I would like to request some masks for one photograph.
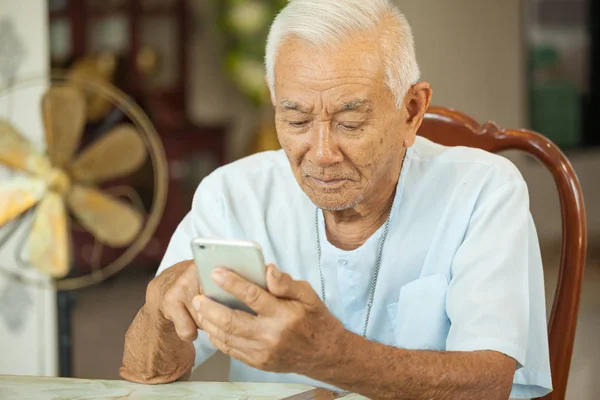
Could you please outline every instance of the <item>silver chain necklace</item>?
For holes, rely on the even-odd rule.
[[[362,336],[366,338],[368,325],[374,298],[377,280],[378,278],[384,245],[387,237],[389,225],[390,223],[393,205],[392,206],[389,212],[384,226],[376,260],[374,275],[371,285],[369,297],[367,304],[367,308],[363,332]],[[315,221],[316,235],[318,259],[318,265],[321,283],[321,293],[323,302],[326,304],[324,278],[321,265],[321,258],[322,254],[320,242],[319,227],[319,221],[318,216],[319,208],[316,208],[315,215]]]

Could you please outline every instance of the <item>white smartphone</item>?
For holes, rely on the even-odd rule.
[[[266,289],[265,264],[262,250],[259,244],[253,241],[229,239],[195,238],[191,244],[194,259],[200,282],[202,293],[212,299],[233,309],[241,310],[255,314],[247,305],[234,296],[220,288],[211,278],[211,274],[214,269],[221,267],[231,270],[254,284]]]

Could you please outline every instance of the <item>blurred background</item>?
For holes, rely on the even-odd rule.
[[[168,186],[156,229],[132,260],[116,274],[95,279],[94,284],[62,292],[21,282],[0,272],[0,355],[0,374],[60,375],[87,378],[118,379],[124,333],[144,300],[145,287],[155,272],[174,229],[190,208],[191,198],[200,180],[219,166],[258,151],[278,148],[263,76],[262,59],[268,25],[285,0],[0,0],[0,87],[6,88],[31,75],[42,76],[57,68],[116,86],[139,105],[155,127],[164,155],[125,180],[137,190],[140,203],[148,208],[157,201],[156,163],[165,168]],[[430,81],[434,90],[433,104],[456,108],[482,122],[493,120],[502,127],[534,129],[549,137],[563,149],[579,176],[586,200],[589,234],[588,262],[568,393],[568,398],[593,399],[600,388],[595,372],[600,369],[600,343],[596,340],[600,322],[600,118],[600,4],[591,0],[395,0],[413,27],[423,80]],[[556,282],[561,236],[560,210],[554,183],[549,173],[535,161],[517,153],[508,153],[528,181],[532,211],[542,246],[549,308]],[[17,100],[0,91],[0,118],[11,117],[36,145],[43,147],[42,126],[29,124],[39,113],[39,93],[26,93]],[[107,248],[98,256],[95,241],[75,231],[74,266],[82,271],[94,256],[102,266],[123,255]],[[87,99],[92,114],[88,126],[109,125],[123,117],[113,105]],[[197,380],[226,380],[228,361],[219,354],[193,373]],[[0,269],[15,270],[13,257],[0,244]],[[0,170],[0,179],[10,180],[13,172]],[[87,128],[82,141],[92,135]]]

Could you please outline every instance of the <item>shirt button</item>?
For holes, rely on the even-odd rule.
[[[348,264],[347,260],[343,259],[339,259],[341,260],[338,260],[339,264],[344,265],[342,266],[346,266]]]

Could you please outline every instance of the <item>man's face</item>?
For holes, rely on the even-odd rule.
[[[318,207],[330,210],[341,210],[353,208],[375,196],[381,188],[394,183],[401,164],[404,139],[411,145],[414,140],[415,129],[410,129],[406,108],[397,109],[394,96],[385,84],[385,71],[377,40],[373,38],[354,38],[348,40],[332,52],[320,51],[299,39],[287,38],[279,49],[275,67],[275,96],[274,101],[276,125],[279,141],[289,160],[296,179],[303,190]]]

